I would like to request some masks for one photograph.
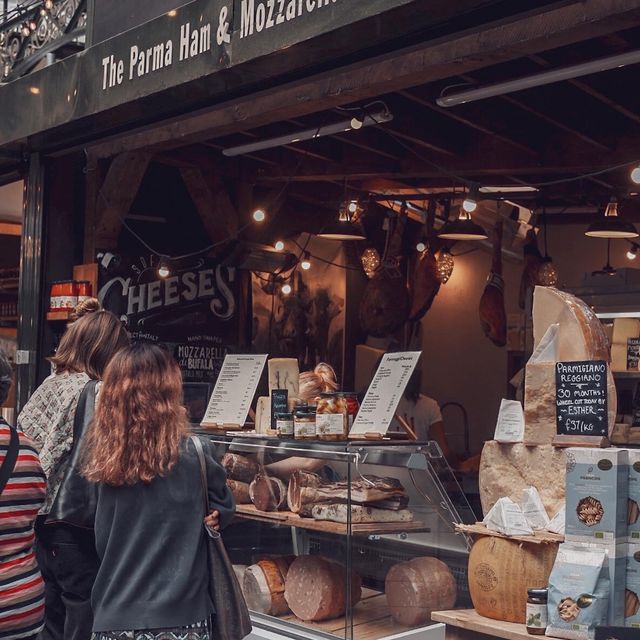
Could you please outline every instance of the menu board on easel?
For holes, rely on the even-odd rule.
[[[201,427],[232,429],[241,429],[245,422],[267,359],[267,355],[240,354],[226,356],[219,374],[204,417],[201,423]]]
[[[404,393],[405,389],[421,355],[421,351],[411,352],[389,353],[384,355],[365,396],[349,434],[349,438],[380,438],[385,435],[393,419],[399,403]]]
[[[607,362],[599,361],[556,362],[556,414],[557,434],[553,444],[559,446],[598,446],[608,435],[608,409]]]

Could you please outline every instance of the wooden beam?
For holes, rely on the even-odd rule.
[[[548,10],[542,8],[533,13],[522,14],[441,40],[420,43],[409,48],[291,83],[277,90],[271,88],[190,114],[138,129],[126,136],[116,136],[92,148],[94,153],[105,158],[126,150],[148,147],[174,147],[308,114],[479,69],[521,57],[626,29],[640,24],[640,0],[581,0]]]
[[[116,244],[125,219],[136,196],[151,159],[151,154],[138,152],[127,152],[115,157],[112,161],[101,187],[97,190],[97,197],[95,217],[95,249],[106,248],[113,248]],[[92,255],[90,261],[96,258]]]
[[[211,243],[214,243],[234,235],[238,229],[238,216],[222,180],[218,175],[211,176],[207,179],[202,169],[194,167],[181,167],[180,172],[183,181],[196,208]]]

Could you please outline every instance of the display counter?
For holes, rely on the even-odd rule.
[[[251,611],[255,635],[271,639],[278,637],[297,638],[343,637],[358,640],[379,640],[397,636],[434,640],[444,640],[444,624],[430,621],[430,612],[439,609],[471,606],[467,581],[469,537],[454,531],[454,523],[475,521],[475,516],[436,443],[376,442],[331,442],[288,440],[249,435],[202,432],[211,439],[225,468],[238,503],[235,521],[225,533],[225,541]]]
[[[491,638],[500,638],[506,640],[530,640],[533,636],[527,633],[525,625],[495,620],[481,616],[473,609],[467,610],[454,610],[434,612],[431,619],[446,624],[446,640],[481,640]]]

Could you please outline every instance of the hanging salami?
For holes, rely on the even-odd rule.
[[[502,245],[503,221],[500,217],[496,223],[494,230],[493,259],[491,269],[486,286],[481,298],[479,308],[479,314],[482,328],[486,336],[496,345],[501,347],[506,345],[507,325],[504,298],[504,280],[502,276]]]

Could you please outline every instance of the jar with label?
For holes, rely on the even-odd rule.
[[[93,293],[92,290],[92,286],[91,282],[87,281],[76,281],[77,288],[78,304],[83,302],[92,297]]]
[[[347,429],[347,435],[350,430],[357,415],[360,406],[359,404],[358,395],[354,392],[341,392],[344,397],[345,397],[347,409],[348,422]]]
[[[528,596],[526,606],[526,629],[529,634],[534,635],[545,635],[546,628],[548,623],[547,610],[548,588],[532,588],[528,590]]]
[[[315,408],[307,406],[299,406],[294,413],[294,438],[304,440],[312,440],[316,439],[316,415]]]
[[[75,282],[70,280],[68,281],[58,281],[52,283],[50,302],[50,311],[72,310],[77,306],[78,302],[77,286]]]
[[[276,415],[275,420],[277,436],[281,438],[287,438],[292,439],[294,436],[294,418],[292,413],[280,413]]]
[[[347,401],[345,395],[340,393],[322,393],[318,401],[317,408],[316,424],[317,436],[320,440],[336,441],[346,439],[348,432],[348,420]]]

